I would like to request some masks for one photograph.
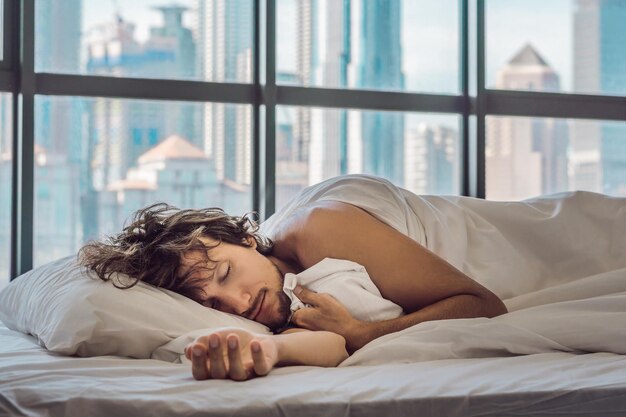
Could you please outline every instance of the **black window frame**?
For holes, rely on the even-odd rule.
[[[626,97],[597,95],[495,90],[485,88],[485,0],[458,0],[459,14],[459,44],[460,92],[456,95],[304,87],[276,85],[276,0],[253,0],[253,78],[250,84],[222,83],[188,80],[138,79],[51,73],[35,73],[34,68],[34,38],[35,0],[4,0],[4,57],[0,64],[0,93],[11,93],[13,100],[13,149],[14,153],[11,220],[11,280],[33,267],[34,121],[34,99],[37,95],[145,99],[246,104],[253,106],[253,156],[252,207],[264,220],[275,211],[276,153],[276,105],[410,112],[435,112],[460,116],[461,195],[485,198],[485,122],[487,116],[508,116],[564,118],[626,121]],[[476,91],[470,92],[470,81],[475,81]],[[470,13],[476,18],[470,21]],[[473,72],[475,80],[469,78]]]

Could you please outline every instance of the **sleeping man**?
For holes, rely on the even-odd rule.
[[[297,365],[335,366],[373,339],[427,321],[457,318],[494,317],[508,312],[501,299],[507,290],[495,293],[468,275],[482,274],[475,265],[489,265],[489,258],[467,262],[475,246],[489,244],[472,238],[468,229],[477,228],[488,234],[493,230],[480,226],[478,217],[473,218],[471,227],[457,221],[460,206],[487,207],[492,202],[464,197],[435,197],[425,200],[382,179],[364,175],[352,175],[334,178],[307,188],[283,208],[259,227],[248,217],[229,216],[219,209],[179,210],[161,203],[138,211],[133,221],[118,235],[105,242],[92,242],[81,249],[81,261],[106,281],[113,272],[123,273],[142,281],[180,293],[210,308],[237,315],[265,324],[274,334],[254,334],[242,329],[222,329],[200,337],[186,347],[185,354],[191,361],[193,378],[243,380],[267,374],[274,366]],[[398,307],[397,313],[380,320],[368,321],[359,318],[337,299],[342,291],[340,284],[334,294],[319,293],[292,282],[287,289],[285,277],[295,277],[329,259],[348,260],[364,267],[378,297]],[[494,265],[504,264],[508,269],[484,268],[485,274],[515,273],[517,258],[494,260]],[[537,207],[514,206],[535,216]],[[352,284],[346,284],[345,290],[348,295]],[[332,279],[342,280],[341,273]],[[372,304],[360,308],[377,308]],[[492,245],[503,245],[496,239]]]

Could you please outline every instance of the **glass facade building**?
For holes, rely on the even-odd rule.
[[[44,262],[75,253],[86,241],[117,232],[134,211],[161,200],[180,207],[218,206],[237,216],[255,210],[265,219],[307,185],[341,174],[364,173],[382,176],[415,193],[460,194],[504,200],[577,189],[626,196],[626,18],[626,7],[621,0],[556,0],[552,2],[500,0],[184,0],[174,5],[151,0],[104,2],[93,0],[23,0],[1,3],[3,46],[0,62],[0,254],[0,275],[7,279]]]

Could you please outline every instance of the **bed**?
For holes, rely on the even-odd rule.
[[[361,176],[332,187],[342,193],[331,198],[367,206],[366,195],[376,205],[367,210],[398,229],[406,219],[400,216],[381,218],[395,211],[411,213],[419,222],[405,225],[420,241],[503,298],[510,313],[492,319],[480,318],[425,322],[372,341],[335,368],[299,367],[276,368],[268,376],[244,382],[194,380],[181,352],[185,344],[204,331],[202,324],[244,326],[259,325],[211,311],[178,295],[140,285],[122,292],[103,282],[85,279],[72,258],[61,260],[24,274],[0,294],[0,355],[0,415],[91,416],[132,415],[359,416],[401,415],[440,416],[518,416],[522,415],[581,416],[626,416],[626,200],[589,193],[566,193],[528,202],[488,204],[469,198],[418,197],[378,179]],[[300,200],[320,196],[320,187],[304,190]],[[348,198],[353,183],[359,184],[354,199]],[[263,224],[270,226],[282,218],[276,215]],[[454,242],[445,243],[446,236],[455,236]]]
[[[111,356],[87,358],[69,357],[45,351],[33,338],[2,326],[0,330],[0,415],[15,416],[103,416],[122,415],[151,416],[155,415],[206,416],[240,415],[251,416],[403,416],[483,416],[487,415],[616,416],[626,414],[626,356],[607,353],[584,354],[552,353],[496,358],[456,359],[323,369],[311,367],[296,367],[276,369],[267,377],[245,382],[193,380],[186,365],[148,359],[133,359]]]

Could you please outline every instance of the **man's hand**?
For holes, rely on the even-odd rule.
[[[299,327],[311,330],[320,330],[329,331],[343,336],[346,340],[346,344],[349,351],[353,351],[363,346],[362,340],[365,338],[365,332],[367,331],[368,323],[360,321],[351,316],[348,310],[331,295],[324,293],[317,293],[298,285],[293,291],[301,301],[312,306],[297,310],[293,315],[291,321]]]
[[[194,378],[198,380],[211,379],[229,379],[241,381],[268,374],[278,361],[278,349],[275,341],[271,336],[252,333],[242,329],[226,328],[207,335],[201,336],[185,347],[185,355],[192,363],[192,373]]]

